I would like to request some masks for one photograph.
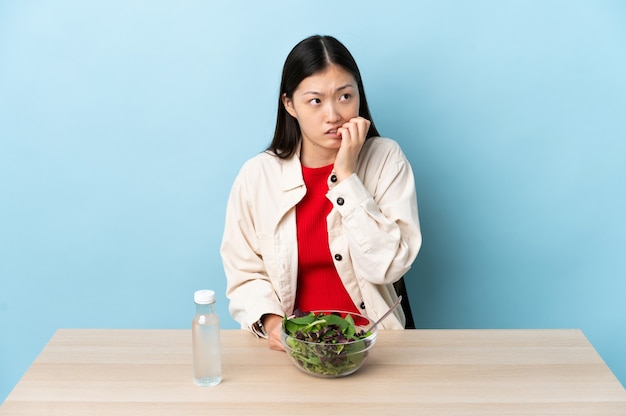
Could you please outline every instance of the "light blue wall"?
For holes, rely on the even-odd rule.
[[[218,290],[218,310],[227,329],[237,327],[226,311],[225,280],[218,252],[226,199],[232,181],[242,162],[264,148],[272,136],[279,75],[286,54],[299,39],[314,33],[334,34],[349,47],[360,64],[373,114],[381,132],[400,141],[415,169],[424,239],[423,249],[407,279],[418,326],[432,328],[581,328],[622,382],[626,384],[626,191],[626,5],[620,1],[379,1],[251,2],[167,1],[0,1],[0,400],[5,398],[57,327],[186,328],[193,312],[192,292],[199,287]]]

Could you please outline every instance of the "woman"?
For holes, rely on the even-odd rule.
[[[281,81],[276,128],[273,140],[268,149],[245,163],[235,181],[229,197],[221,253],[226,274],[230,313],[244,328],[268,339],[269,348],[281,350],[280,327],[282,318],[297,309],[304,311],[331,309],[360,313],[374,320],[383,315],[397,298],[393,286],[409,269],[422,245],[413,174],[409,163],[396,142],[380,137],[371,119],[359,70],[350,52],[335,38],[328,36],[311,36],[296,45],[285,61]],[[403,311],[399,308],[379,325],[380,329],[403,329],[405,320]]]

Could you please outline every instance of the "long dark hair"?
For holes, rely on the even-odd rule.
[[[371,125],[367,134],[367,138],[379,135],[370,114],[359,69],[353,57],[346,47],[334,37],[315,35],[301,41],[291,50],[284,63],[278,100],[278,106],[276,126],[273,139],[267,150],[271,151],[281,158],[289,158],[296,152],[301,133],[298,121],[287,112],[282,101],[283,93],[288,98],[292,98],[294,92],[302,80],[323,70],[333,64],[341,67],[352,74],[357,83],[360,98],[359,115],[371,121]]]

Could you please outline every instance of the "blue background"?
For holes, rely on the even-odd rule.
[[[14,0],[0,2],[0,400],[4,399],[58,327],[187,328],[193,313],[193,290],[213,287],[218,293],[218,309],[225,329],[238,327],[228,314],[219,248],[227,194],[241,164],[268,145],[273,132],[280,72],[287,53],[301,39],[314,33],[333,34],[347,45],[360,65],[374,119],[382,133],[399,141],[414,167],[425,244],[406,280],[419,328],[581,328],[622,383],[626,383],[626,191],[626,4],[620,1],[269,1],[271,2]]]

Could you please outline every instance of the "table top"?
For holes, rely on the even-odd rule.
[[[223,380],[219,386],[206,388],[198,387],[192,381],[190,330],[112,330],[60,329],[55,334],[0,408],[0,416],[55,415],[73,416],[110,415],[120,416],[129,415],[309,415],[335,414],[386,415],[626,415],[626,392],[580,330],[427,330],[379,331],[377,343],[364,366],[357,372],[344,378],[326,379],[310,376],[297,369],[285,353],[268,349],[266,341],[242,330],[223,330],[221,335]]]

